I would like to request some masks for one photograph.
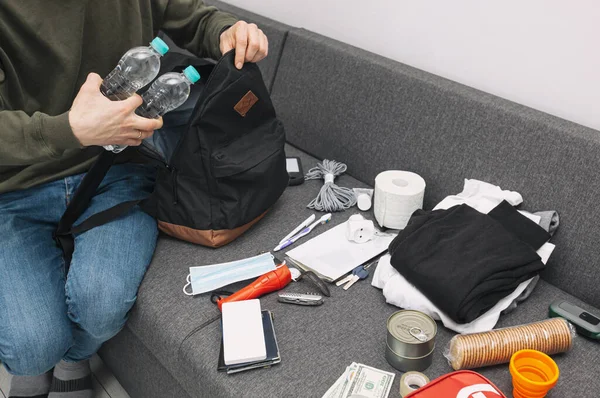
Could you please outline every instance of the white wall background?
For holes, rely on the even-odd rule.
[[[600,130],[600,0],[313,0],[224,0],[234,5],[297,27],[302,27],[467,85],[587,126]]]

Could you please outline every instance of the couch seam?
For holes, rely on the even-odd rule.
[[[147,345],[145,340],[140,337],[129,325],[127,321],[124,327],[128,329],[140,342],[149,352],[153,356],[163,369],[165,369],[180,385],[189,395],[189,391],[184,386],[183,382],[180,378],[175,376],[167,367],[159,357],[155,355],[154,351]],[[198,332],[221,318],[221,315],[218,315],[213,318],[206,321],[201,324],[188,333],[181,342],[178,349],[178,353],[180,353],[182,346],[186,341],[188,339]]]
[[[178,349],[178,352],[180,352],[184,343],[195,334],[203,329],[207,326],[213,323],[221,318],[221,315],[219,315],[215,317],[206,321],[200,325],[190,331],[184,338],[181,342]]]
[[[150,355],[156,359],[156,363],[164,369],[173,379],[179,383],[182,389],[189,395],[189,392],[183,386],[181,380],[177,377],[173,373],[154,352],[138,334],[126,323],[124,328],[127,328],[130,333],[137,338],[139,342],[143,345]]]
[[[286,30],[284,34],[281,46],[281,51],[279,52],[277,60],[275,65],[275,69],[268,88],[269,94],[272,94],[273,87],[276,80],[279,69],[280,64],[282,59],[285,48],[285,47],[290,30]]]

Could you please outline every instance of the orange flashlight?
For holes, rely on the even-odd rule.
[[[283,264],[273,271],[271,271],[257,278],[254,282],[238,291],[232,295],[225,298],[220,298],[216,301],[220,311],[223,303],[253,299],[260,297],[268,293],[282,289],[289,284],[292,279],[291,273],[287,265]]]

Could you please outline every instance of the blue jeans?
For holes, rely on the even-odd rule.
[[[103,343],[118,333],[125,323],[128,312],[136,300],[137,291],[153,255],[157,237],[156,221],[137,207],[118,219],[77,236],[70,271],[66,274],[62,253],[52,240],[52,234],[69,201],[84,176],[76,175],[25,190],[0,194],[0,350],[0,360],[13,375],[37,375],[48,371],[62,359],[73,362],[87,359],[96,352]],[[156,168],[147,165],[123,164],[111,168],[81,220],[121,202],[145,198],[152,190]]]

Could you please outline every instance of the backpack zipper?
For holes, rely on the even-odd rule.
[[[178,185],[177,177],[177,173],[178,173],[176,168],[172,166],[170,166],[172,179],[171,183],[172,183],[173,204],[173,205],[177,205],[178,203],[178,190],[177,183]]]
[[[142,155],[162,163],[166,169],[170,171],[171,175],[171,179],[173,200],[173,205],[177,205],[178,203],[177,175],[177,169],[173,165],[168,163],[151,148],[143,144],[144,148],[147,152],[140,151]]]

